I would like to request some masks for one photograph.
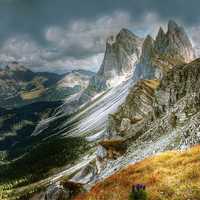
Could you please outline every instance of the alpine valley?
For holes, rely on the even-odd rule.
[[[0,199],[5,200],[27,199],[34,200],[124,200],[128,198],[134,184],[144,184],[147,188],[148,200],[200,200],[200,107],[200,59],[196,55],[195,50],[184,28],[171,19],[165,32],[161,26],[155,38],[149,35],[143,38],[124,28],[119,33],[108,37],[103,61],[97,73],[83,70],[75,70],[63,75],[44,72],[34,72],[17,62],[11,62],[0,71]]]

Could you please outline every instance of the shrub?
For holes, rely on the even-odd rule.
[[[147,194],[145,185],[139,184],[135,185],[132,187],[131,195],[130,193],[129,200],[147,200]]]

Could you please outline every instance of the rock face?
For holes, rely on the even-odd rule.
[[[65,189],[64,188],[62,185],[58,184],[54,184],[50,186],[49,187],[46,192],[45,195],[44,199],[40,199],[43,200],[70,200],[70,191],[69,191]]]
[[[121,105],[116,113],[111,115],[110,116],[107,129],[107,134],[110,140],[119,136],[123,138],[127,141],[128,148],[126,153],[116,161],[107,161],[99,176],[104,177],[113,173],[115,170],[127,165],[129,163],[138,161],[156,153],[157,152],[174,149],[184,149],[196,144],[200,144],[200,93],[199,89],[200,85],[200,58],[190,63],[176,66],[164,75],[161,81],[155,80],[141,80],[134,86],[132,88],[125,102]]]
[[[200,58],[188,64],[178,65],[171,70],[163,77],[161,81],[155,80],[141,80],[131,89],[129,94],[124,104],[121,105],[118,110],[115,114],[110,115],[108,126],[108,132],[111,137],[118,135],[128,137],[131,135],[131,137],[135,136],[137,132],[144,131],[146,124],[150,123],[154,123],[154,120],[164,115],[168,115],[168,127],[174,127],[178,123],[189,120],[195,114],[199,112],[200,104],[200,93],[199,89],[200,85]]]
[[[97,76],[101,76],[108,80],[115,78],[115,76],[121,76],[132,73],[133,71],[134,64],[137,62],[140,55],[141,49],[141,39],[129,31],[125,29],[122,29],[118,35],[116,37],[112,36],[107,40],[105,56],[103,62],[97,75]]]
[[[155,40],[151,36],[147,36],[143,44],[142,53],[139,63],[136,70],[136,75],[137,79],[142,78],[151,78],[155,77],[157,78],[161,78],[165,72],[166,72],[174,66],[179,64],[186,63],[190,62],[195,59],[195,55],[194,50],[190,41],[183,27],[179,26],[173,21],[169,21],[168,25],[168,29],[166,33],[160,28]]]
[[[167,75],[163,77],[160,87],[156,94],[157,103],[160,107],[158,108],[162,111],[160,112],[165,112],[170,109],[169,108],[175,104],[181,99],[186,97],[190,99],[193,99],[194,103],[193,101],[194,107],[196,104],[196,109],[198,108],[199,104],[200,90],[199,92],[200,81],[199,77],[200,71],[199,65],[200,61],[200,59],[198,59],[186,65],[180,65],[170,71],[169,71]],[[190,97],[187,95],[191,95]],[[188,106],[190,106],[189,103]]]
[[[107,41],[106,46],[106,50],[103,62],[96,76],[92,79],[90,83],[90,87],[95,89],[98,91],[100,91],[112,85],[118,83],[116,82],[123,78],[121,77],[127,76],[133,73],[135,66],[135,65],[138,61],[141,53],[142,39],[132,33],[128,30],[126,29],[122,29],[116,37],[115,36],[111,36]]]
[[[154,94],[160,83],[160,81],[158,80],[141,80],[130,90],[129,94],[126,99],[125,103],[120,106],[118,110],[115,114],[110,115],[108,125],[107,131],[110,138],[117,137],[115,136],[120,136],[126,138],[134,136],[136,136],[138,131],[142,129],[145,125],[147,121],[154,117],[153,112]]]
[[[97,169],[95,165],[92,163],[90,163],[82,169],[81,170],[81,171],[76,174],[70,181],[72,181],[76,183],[86,184],[92,181],[97,173]]]
[[[45,192],[38,194],[37,194],[30,199],[32,200],[36,199],[39,200],[71,200],[78,194],[84,191],[83,185],[75,182],[67,181],[59,182],[57,182],[51,185],[47,188]]]

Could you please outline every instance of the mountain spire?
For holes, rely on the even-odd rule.
[[[107,41],[106,50],[103,62],[97,74],[97,76],[101,76],[103,78],[107,81],[108,81],[119,76],[124,76],[124,75],[132,73],[133,67],[134,65],[138,60],[141,53],[142,40],[137,36],[127,29],[123,28],[116,36],[110,36]]]
[[[160,40],[165,37],[165,33],[162,27],[160,27],[158,33],[156,37],[156,40]]]
[[[173,20],[169,20],[168,25],[168,32],[171,32],[176,30],[180,28],[177,23]]]

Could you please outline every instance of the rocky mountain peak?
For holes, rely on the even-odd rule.
[[[162,27],[160,27],[158,33],[156,37],[156,41],[160,41],[163,40],[164,37],[165,39],[166,35]]]
[[[143,43],[142,52],[141,59],[140,57],[140,62],[145,62],[145,63],[149,61],[150,60],[153,53],[154,43],[154,39],[149,35],[147,35]]]
[[[142,49],[144,53],[144,51],[145,49],[151,47],[153,47],[154,43],[154,39],[149,35],[147,35],[144,41]]]
[[[190,40],[183,27],[178,25],[177,23],[172,20],[171,19],[168,23],[168,29],[166,34],[162,34],[162,36],[160,39],[158,36],[158,40],[156,42],[158,47],[163,47],[162,49],[163,53],[166,53],[172,56],[173,57],[177,57],[187,63],[192,61],[195,57],[194,49],[193,48]]]
[[[113,35],[109,37],[108,36],[106,43],[106,49],[110,46],[112,46],[116,41],[115,36]]]
[[[162,77],[163,73],[169,70],[178,64],[187,63],[195,59],[195,55],[194,50],[190,41],[190,40],[185,31],[184,28],[178,25],[174,21],[170,20],[168,24],[168,29],[166,34],[161,26],[154,41],[151,36],[147,36],[143,44],[142,53],[139,64],[136,69],[136,77],[154,77],[158,78]]]
[[[168,25],[168,31],[170,32],[177,31],[175,30],[179,29],[179,25],[173,20],[169,20]]]
[[[116,37],[117,41],[120,41],[129,39],[136,40],[140,38],[133,33],[127,29],[123,28],[122,28],[119,33],[118,33]]]
[[[109,81],[118,77],[129,75],[133,72],[135,64],[137,63],[141,54],[142,39],[137,36],[128,30],[126,29],[121,29],[121,31],[115,36],[110,36],[107,40],[106,49],[103,62],[96,76],[98,76],[95,80],[99,79],[97,80],[104,79],[103,83],[107,82],[108,84],[106,85],[110,85]]]
[[[113,35],[108,38],[106,44],[106,52],[105,50],[104,58],[99,70],[96,75],[91,78],[88,86],[80,98],[78,102],[85,102],[89,100],[93,97],[98,93],[104,91],[108,88],[113,87],[118,85],[132,76],[135,69],[136,65],[139,61],[141,53],[142,46],[143,40],[128,30],[126,29],[122,29],[117,35],[113,36]]]

